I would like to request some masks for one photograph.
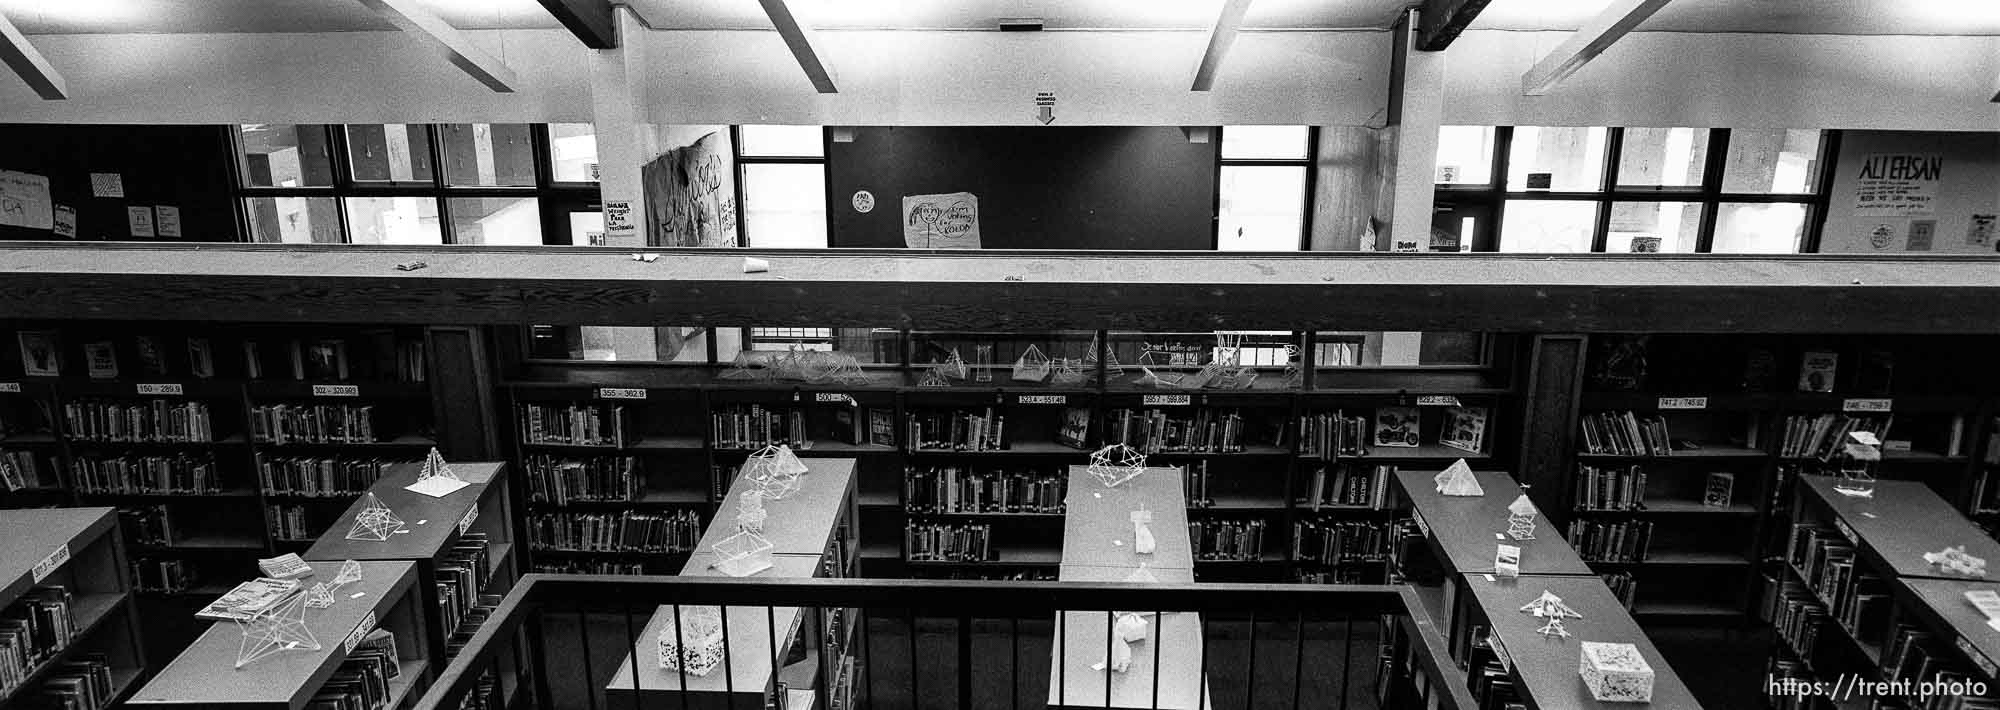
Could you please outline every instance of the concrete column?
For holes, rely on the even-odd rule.
[[[1415,25],[1413,10],[1396,28],[1395,55],[1392,60],[1398,64],[1394,73],[1401,80],[1392,84],[1400,110],[1392,111],[1391,122],[1395,130],[1394,209],[1387,231],[1391,238],[1383,248],[1395,251],[1397,244],[1414,245],[1415,251],[1428,251],[1432,225],[1435,192],[1434,175],[1437,157],[1439,129],[1442,124],[1446,57],[1444,52],[1416,51],[1411,34]]]
[[[615,49],[594,51],[591,61],[592,105],[600,168],[600,184],[607,214],[606,246],[622,248],[644,247],[644,230],[637,227],[643,218],[643,191],[640,170],[647,156],[643,144],[646,125],[643,119],[646,30],[640,24],[630,8],[614,7],[620,46]],[[622,204],[630,207],[625,219],[634,229],[615,231],[611,229],[611,212]]]

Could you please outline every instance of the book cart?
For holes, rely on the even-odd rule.
[[[55,635],[32,634],[23,641],[40,651],[12,685],[0,684],[0,708],[23,707],[42,700],[44,692],[98,699],[98,707],[111,707],[122,701],[145,675],[147,667],[127,564],[114,510],[107,508],[0,510],[0,606],[11,619],[19,611],[23,618],[34,617],[38,628],[50,629]]]

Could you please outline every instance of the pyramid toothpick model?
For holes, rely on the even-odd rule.
[[[1535,518],[1536,510],[1526,495],[1522,494],[1509,507],[1509,526],[1507,534],[1516,540],[1530,540],[1534,539]]]
[[[918,387],[951,387],[950,383],[943,365],[927,368],[924,375],[918,383]]]
[[[319,650],[321,646],[305,622],[306,595],[301,592],[294,592],[253,615],[250,619],[236,622],[242,635],[235,667],[239,669],[251,663],[281,652],[292,650]]]
[[[968,373],[966,364],[958,350],[954,348],[950,352],[947,359],[943,364],[943,374],[951,379],[964,380]]]
[[[1016,381],[1029,382],[1040,382],[1048,377],[1052,370],[1052,361],[1042,353],[1036,345],[1030,344],[1014,364],[1011,378]]]
[[[1056,358],[1054,361],[1053,372],[1050,380],[1051,384],[1068,386],[1084,384],[1086,377],[1084,372],[1078,368],[1078,360],[1071,358]]]
[[[363,508],[356,515],[353,526],[345,537],[349,540],[364,541],[386,541],[390,536],[403,528],[405,523],[399,518],[371,491],[363,495]]]
[[[432,447],[419,473],[418,480],[424,480],[436,477],[440,477],[452,480],[462,480],[454,472],[436,447]]]
[[[1120,485],[1142,474],[1146,467],[1146,456],[1138,451],[1123,444],[1112,444],[1091,453],[1087,471],[1107,488]]]
[[[1448,496],[1465,496],[1474,497],[1483,496],[1483,490],[1469,466],[1464,459],[1459,459],[1433,479],[1437,484],[1437,491]]]
[[[1581,614],[1569,607],[1561,598],[1546,589],[1538,598],[1521,607],[1520,611],[1529,613],[1538,618],[1583,618]]]
[[[1536,629],[1537,632],[1547,638],[1568,638],[1572,635],[1564,628],[1561,617],[1549,617],[1544,625]]]

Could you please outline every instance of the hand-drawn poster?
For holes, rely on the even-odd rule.
[[[902,217],[905,242],[908,248],[949,249],[981,249],[981,241],[977,197],[970,192],[904,196],[902,200]]]
[[[1993,243],[1994,239],[1996,223],[1996,214],[1973,214],[1968,229],[1966,242],[1970,245],[1986,246]]]
[[[648,246],[687,247],[732,247],[737,245],[735,187],[730,161],[718,133],[710,133],[688,146],[671,150],[642,167],[642,181],[645,193],[646,238]]]
[[[1871,154],[1863,162],[1856,176],[1853,211],[1857,215],[1882,216],[1925,216],[1933,214],[1944,160],[1940,153],[1923,154]]]
[[[53,228],[53,214],[49,179],[44,176],[14,171],[0,170],[0,225],[45,230]]]

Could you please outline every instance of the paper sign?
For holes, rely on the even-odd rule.
[[[1489,630],[1488,642],[1490,650],[1495,654],[1496,660],[1504,671],[1511,671],[1511,657],[1499,636]]]
[[[466,487],[470,484],[462,480],[439,476],[434,476],[403,487],[407,490],[436,498],[442,498]]]
[[[854,210],[859,213],[869,213],[875,208],[876,202],[875,198],[871,192],[866,190],[859,190],[854,193],[851,198],[851,204]]]
[[[122,176],[117,173],[90,173],[93,197],[106,198],[124,198],[125,194],[122,182]]]
[[[1546,190],[1551,189],[1553,174],[1546,172],[1532,172],[1527,174],[1526,179],[1526,188],[1532,190]]]
[[[0,226],[7,226],[41,230],[53,229],[53,214],[49,179],[44,176],[14,171],[0,170]]]
[[[1867,155],[1856,175],[1853,209],[1855,215],[1886,216],[1917,216],[1934,214],[1936,197],[1944,162],[1943,156],[1937,153],[1919,154],[1884,154]]]
[[[158,236],[178,238],[183,236],[179,208],[174,206],[157,206],[153,208],[155,213],[155,222]]]
[[[908,248],[934,249],[981,249],[978,201],[976,196],[968,192],[958,192],[932,195],[909,195],[902,198],[902,221],[905,243]]]
[[[175,383],[167,384],[136,384],[136,393],[140,395],[185,395],[183,385]]]
[[[351,653],[366,636],[375,629],[376,617],[375,612],[371,610],[362,618],[344,640],[343,644],[345,652]]]
[[[1835,526],[1838,531],[1847,541],[1851,543],[1855,542],[1855,534],[1851,527],[1845,520],[1839,519],[1835,519]]]
[[[1066,404],[1066,395],[1023,395],[1017,398],[1017,403],[1025,405],[1031,404],[1054,405]]]
[[[1460,402],[1455,396],[1443,395],[1433,395],[1431,396],[1421,396],[1417,398],[1417,406],[1461,406]]]
[[[63,543],[48,554],[32,567],[31,574],[34,583],[39,583],[72,558],[67,543]]]
[[[1913,220],[1910,225],[1906,247],[1906,251],[1931,251],[1936,230],[1936,220]]]
[[[642,400],[647,399],[647,390],[640,388],[598,388],[598,398],[603,399],[619,399]]]
[[[127,207],[130,236],[137,238],[153,238],[157,236],[154,221],[154,213],[150,207]]]
[[[1412,520],[1420,533],[1426,536],[1430,535],[1430,529],[1425,519],[1419,510],[1411,509]]]
[[[21,383],[8,382],[10,383],[0,383],[0,393],[18,393],[22,392]]]
[[[838,403],[855,404],[854,400],[848,395],[843,393],[815,393],[815,401],[822,403]]]
[[[1891,412],[1893,399],[1883,398],[1874,398],[1872,399],[1843,399],[1842,412]]]
[[[75,210],[69,206],[55,205],[53,209],[53,232],[56,237],[75,238],[77,234],[77,223]]]
[[[1969,245],[1983,246],[1993,244],[1996,227],[1996,220],[2000,220],[2000,216],[1992,214],[1972,214],[1965,242]]]
[[[604,227],[607,234],[614,236],[631,236],[635,231],[632,219],[632,206],[630,201],[604,201]]]
[[[258,560],[258,566],[267,576],[282,579],[312,575],[312,568],[303,561],[297,553],[287,553],[277,557]]]
[[[459,533],[462,535],[469,531],[478,514],[478,509],[476,505],[466,512],[459,521],[457,525]]]
[[[1872,446],[1879,446],[1881,441],[1874,432],[1862,430],[1850,432],[1849,436],[1855,441],[1862,444]]]
[[[1662,397],[1657,400],[1657,409],[1666,410],[1699,410],[1707,408],[1707,397]]]
[[[313,385],[312,390],[314,396],[325,397],[360,397],[359,388],[355,385]]]
[[[1191,395],[1181,394],[1173,395],[1144,395],[1142,401],[1144,406],[1186,406],[1191,404]]]
[[[1964,595],[1984,616],[1990,619],[2000,619],[2000,591],[1991,589],[1966,591]]]

